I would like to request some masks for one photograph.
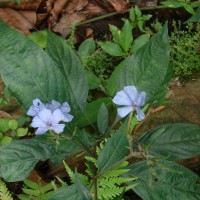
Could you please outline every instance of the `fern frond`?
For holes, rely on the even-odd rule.
[[[88,163],[86,163],[86,167],[87,167],[85,172],[90,176],[93,177],[94,175],[94,173],[92,169]]]
[[[0,199],[3,200],[13,200],[13,199],[9,191],[4,182],[0,179]]]
[[[93,157],[89,156],[85,156],[85,158],[86,160],[91,162],[94,163],[95,167],[98,167],[98,164],[97,159],[96,159]]]
[[[104,174],[103,177],[109,178],[110,177],[117,177],[123,174],[128,172],[129,171],[131,170],[129,169],[121,169],[115,170],[116,169],[109,171]]]
[[[40,194],[40,190],[31,189],[23,188],[22,187],[22,191],[26,194],[30,196],[38,197]]]
[[[31,181],[27,179],[25,179],[24,182],[24,184],[28,187],[32,189],[38,190],[40,187],[40,185],[35,182]]]
[[[103,200],[107,199],[105,200],[110,200],[119,195],[123,192],[124,188],[123,187],[119,187],[115,186],[116,187],[108,188],[99,188],[98,193],[99,191],[99,200]]]
[[[103,178],[99,180],[98,184],[101,185],[102,188],[105,188],[110,187],[110,188],[114,186],[114,185],[118,185],[119,186],[123,184],[125,184],[129,182],[133,181],[137,178],[122,177],[113,177],[111,178]]]
[[[75,183],[75,178],[74,173],[64,161],[63,160],[64,166],[71,180],[71,183]],[[83,184],[85,185],[89,184],[88,177],[82,174],[78,173],[78,175]]]
[[[136,183],[128,185],[127,185],[125,189],[125,191],[127,191],[133,188],[139,184],[140,183]]]

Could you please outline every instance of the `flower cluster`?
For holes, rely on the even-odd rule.
[[[58,124],[62,121],[66,122],[70,122],[73,118],[73,116],[69,114],[70,110],[71,110],[69,105],[66,101],[61,105],[60,103],[54,100],[51,101],[51,104],[43,104],[40,99],[33,99],[33,104],[29,109],[27,113],[27,115],[32,116],[33,118],[31,125],[33,128],[37,128],[35,135],[40,135],[45,133],[49,130],[51,130],[58,134],[64,131],[65,124]]]
[[[117,110],[118,115],[122,118],[123,118],[133,111],[136,110],[137,114],[137,119],[140,121],[144,119],[145,115],[141,109],[139,108],[145,104],[146,93],[144,92],[138,92],[135,86],[126,86],[114,96],[113,101],[116,104],[120,106]]]

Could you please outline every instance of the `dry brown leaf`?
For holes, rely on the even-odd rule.
[[[24,17],[21,13],[9,8],[5,8],[5,9],[0,8],[0,19],[2,19],[5,23],[14,28],[18,30],[27,35],[30,34],[30,29],[32,29],[33,28],[36,21],[36,13],[31,11],[27,11],[26,14],[24,13],[25,16]]]
[[[91,1],[90,1],[84,9],[85,12],[89,15],[96,15],[102,13],[100,14],[106,13],[106,11],[98,5],[95,3]]]
[[[60,20],[57,24],[54,25],[52,30],[55,32],[59,33],[63,36],[66,37],[70,34],[70,27],[72,23],[79,23],[81,21],[85,20],[87,17],[87,15],[79,13],[75,13],[69,14],[65,13],[67,14],[63,14],[62,18]]]
[[[65,12],[70,13],[74,13],[74,12],[82,10],[88,3],[88,0],[74,0],[70,2],[69,3],[64,10]]]
[[[17,10],[35,11],[36,11],[38,7],[41,2],[41,1],[45,1],[47,0],[20,0],[20,4],[15,3],[11,2],[1,2],[0,5],[1,8],[11,8]]]
[[[117,11],[123,13],[125,10],[126,12],[127,5],[127,1],[125,0],[107,0],[115,9]]]
[[[53,8],[50,13],[49,22],[51,25],[51,26],[55,26],[53,25],[57,22],[58,18],[58,17],[62,12],[64,8],[70,1],[71,0],[56,0],[54,4]]]

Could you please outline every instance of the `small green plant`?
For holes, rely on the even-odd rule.
[[[25,179],[24,182],[24,187],[22,188],[23,194],[18,195],[18,198],[21,200],[46,200],[54,193],[52,184],[50,183],[44,186],[39,183],[34,182],[27,179]]]
[[[3,200],[13,200],[13,199],[10,192],[4,182],[0,179],[0,199]]]
[[[184,31],[181,27],[181,25],[182,25],[180,21],[178,22],[173,21],[173,25],[174,29],[171,34],[170,38],[171,54],[170,58],[170,62],[173,68],[174,74],[175,76],[179,76],[184,77],[191,75],[193,72],[198,71],[200,70],[200,48],[199,44],[200,40],[200,24],[198,23],[196,27],[196,30],[194,30],[194,24],[187,24]]]
[[[129,19],[124,19],[124,24],[121,30],[117,27],[113,25],[109,25],[110,30],[112,34],[113,42],[111,41],[100,42],[98,43],[103,50],[107,53],[113,56],[120,57],[126,57],[132,53],[134,53],[138,50],[148,42],[150,38],[150,35],[145,31],[144,27],[145,21],[149,20],[151,17],[151,15],[142,15],[142,13],[139,8],[136,6],[130,10],[130,15]],[[140,31],[145,33],[136,38],[134,38],[133,31],[134,28],[139,28]]]
[[[1,118],[0,121],[0,146],[2,146],[8,144],[13,141],[13,140],[24,136],[29,134],[28,132],[28,128],[23,128],[18,125],[20,125],[22,124],[22,120],[17,121],[16,119]]]

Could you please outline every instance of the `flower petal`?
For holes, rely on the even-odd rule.
[[[40,127],[36,130],[35,134],[38,135],[40,135],[46,133],[49,129],[46,127]]]
[[[35,117],[34,117],[32,122],[31,125],[33,128],[44,127],[46,127],[46,123],[37,116]]]
[[[37,115],[38,113],[34,106],[32,105],[29,109],[27,113],[28,116],[32,116],[33,117]]]
[[[136,107],[137,117],[138,120],[141,121],[145,118],[145,115],[143,111],[138,107]]]
[[[51,126],[50,130],[52,130],[56,133],[60,133],[63,132],[65,125],[63,124],[57,124],[52,126]]]
[[[145,104],[146,92],[142,92],[138,93],[138,94],[135,104],[140,107],[144,105]]]
[[[52,121],[52,125],[58,124],[61,120],[65,121],[63,119],[65,118],[63,114],[60,110],[61,109],[56,109],[53,113]]]
[[[64,114],[64,119],[61,119],[65,122],[69,122],[73,120],[71,119],[75,118],[71,115],[69,114]]]
[[[63,114],[68,113],[69,113],[71,109],[68,103],[66,102],[64,102],[60,108],[60,109]]]
[[[135,101],[136,101],[138,93],[136,87],[134,86],[125,86],[123,90],[124,90],[124,91],[131,100],[133,103],[133,105]]]
[[[117,111],[118,115],[122,118],[123,118],[131,112],[133,111],[133,107],[131,106],[123,106],[125,107],[118,108]]]
[[[46,123],[49,124],[52,122],[52,114],[51,110],[45,108],[38,113],[38,117]]]
[[[132,106],[130,105],[132,105],[132,101],[131,100],[123,90],[122,90],[118,92],[117,93],[114,97],[112,101],[114,101],[112,102],[118,105]]]

